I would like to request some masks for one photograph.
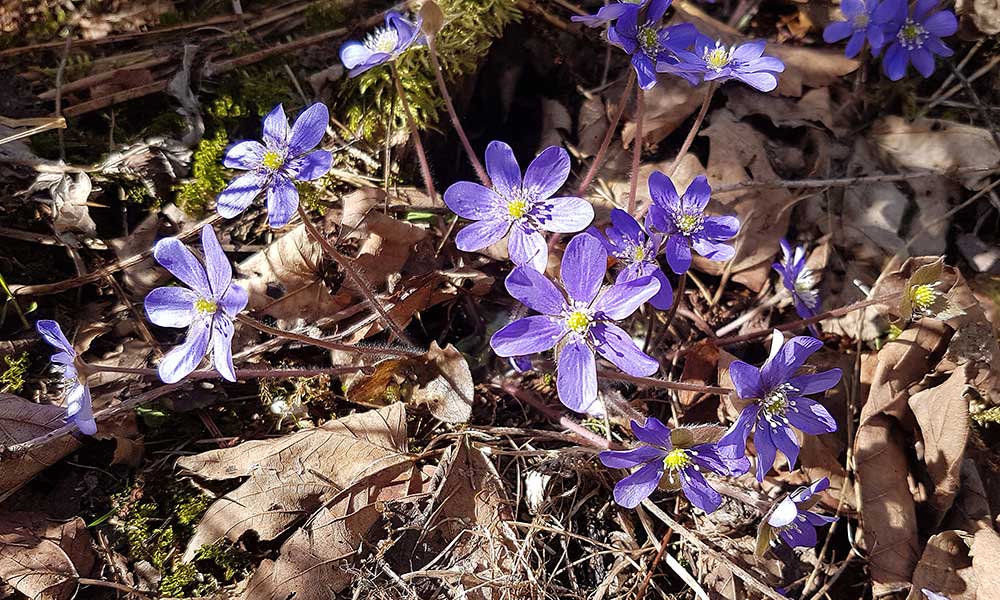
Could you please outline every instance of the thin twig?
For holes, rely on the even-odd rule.
[[[715,92],[718,86],[715,82],[711,82],[706,93],[699,111],[692,126],[672,164],[668,175],[672,178],[676,173],[684,156],[690,148],[703,122]]]
[[[712,394],[727,395],[735,390],[724,387],[708,386],[699,384],[676,382],[653,378],[628,375],[629,374],[603,369],[597,369],[597,373],[599,377],[606,379],[625,381],[639,385],[644,386],[666,389],[707,393]]]
[[[791,180],[755,181],[747,181],[719,186],[713,190],[713,194],[750,189],[811,189],[831,187],[848,187],[861,184],[904,181],[914,179],[948,176],[955,177],[967,175],[1000,173],[1000,167],[967,167],[952,170],[944,173],[930,170],[868,176],[840,178]]]
[[[266,334],[326,349],[373,355],[392,356],[404,358],[413,358],[421,355],[421,353],[412,351],[390,348],[363,347],[304,335],[290,332],[269,326],[246,315],[242,314],[237,316],[236,320]]]
[[[298,211],[308,234],[319,242],[325,253],[333,259],[345,272],[348,277],[382,319],[388,329],[401,341],[411,343],[409,339],[405,334],[402,327],[391,317],[374,294],[372,287],[356,269],[349,258],[340,253],[326,237],[315,227],[301,203],[298,207]]]
[[[546,417],[557,422],[562,426],[576,435],[584,445],[606,450],[610,447],[608,441],[595,433],[585,428],[575,421],[561,414],[559,410],[548,406],[532,392],[524,389],[510,381],[505,381],[501,387],[504,392],[531,406]]]

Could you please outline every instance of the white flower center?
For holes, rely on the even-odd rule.
[[[761,408],[760,415],[769,425],[772,429],[776,428],[781,424],[787,424],[786,412],[790,410],[794,412],[798,410],[795,405],[795,401],[789,399],[789,393],[799,391],[795,387],[788,383],[784,383],[769,391],[760,402]]]
[[[717,72],[721,71],[725,67],[731,62],[733,54],[735,48],[727,48],[718,41],[716,47],[711,49],[706,48],[703,57],[707,67]]]
[[[685,236],[689,236],[702,230],[703,228],[704,216],[699,213],[681,213],[674,216],[675,227]]]
[[[925,28],[921,25],[908,18],[898,32],[897,37],[900,44],[907,50],[914,50],[922,47],[927,39],[928,35]]]
[[[795,294],[810,308],[815,308],[818,302],[818,294],[814,289],[817,283],[817,279],[811,269],[803,268],[799,273],[794,283]]]
[[[381,53],[391,53],[395,50],[399,40],[397,31],[394,27],[388,26],[383,26],[375,30],[366,37],[363,43],[370,51]]]
[[[642,25],[637,33],[637,39],[641,48],[646,55],[654,59],[661,49],[658,28],[648,25]]]

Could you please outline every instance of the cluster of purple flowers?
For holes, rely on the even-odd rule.
[[[950,57],[954,52],[941,40],[954,34],[959,26],[953,11],[940,9],[938,0],[919,0],[910,8],[905,0],[843,0],[840,8],[846,20],[831,23],[824,30],[823,35],[825,42],[832,43],[848,39],[845,54],[853,58],[859,54],[867,41],[874,57],[885,51],[882,61],[883,72],[893,81],[903,78],[911,64],[925,78],[930,77],[935,69],[935,56]]]
[[[672,0],[652,0],[647,2],[637,3],[619,2],[602,7],[595,15],[575,16],[573,20],[594,27],[608,24],[607,40],[629,54],[641,89],[651,89],[657,82],[657,73],[672,74],[683,78],[693,85],[706,81],[723,82],[729,80],[737,80],[766,93],[777,88],[777,73],[784,72],[784,64],[777,58],[764,55],[765,41],[755,41],[729,46],[700,33],[693,24],[685,23],[669,26],[662,25],[662,20]]]

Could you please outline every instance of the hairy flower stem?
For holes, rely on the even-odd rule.
[[[420,134],[412,114],[395,62],[394,61],[389,63],[397,94],[410,130],[410,135],[413,140],[421,171],[429,198],[434,202],[437,198],[435,190],[428,160],[421,141]]]
[[[663,329],[666,333],[670,326],[684,297],[683,295],[686,289],[688,274],[686,272],[680,275],[677,287],[674,296],[672,305],[666,318]]]
[[[630,69],[625,88],[621,96],[613,117],[606,131],[600,146],[585,176],[577,190],[576,196],[583,197],[587,189],[595,177],[602,163],[618,125],[628,104],[628,100],[631,89],[635,83],[636,79],[635,71]]]
[[[639,385],[664,389],[698,392],[712,394],[727,395],[734,391],[730,388],[669,381],[655,378],[634,376],[619,372],[602,369],[597,369],[597,375],[601,378],[620,381],[625,381]]]
[[[453,105],[452,99],[448,91],[438,59],[434,36],[427,36],[428,54],[437,84],[453,126],[464,148],[470,162],[482,184],[487,187],[492,187],[489,177],[471,145]]]
[[[385,325],[397,339],[407,343],[411,343],[400,325],[395,322],[375,296],[370,284],[356,269],[349,258],[340,253],[321,232],[319,232],[300,203],[298,207],[299,214],[308,234],[320,244],[326,254],[336,262],[345,272],[347,276],[381,318]]]
[[[349,366],[347,367],[307,368],[297,369],[236,369],[235,372],[238,380],[243,380],[263,378],[301,377],[311,377],[319,375],[336,375],[356,372],[365,368],[364,366]],[[158,369],[148,368],[129,368],[101,365],[87,364],[88,374],[101,372],[127,374],[154,377],[159,377]],[[204,370],[202,371],[194,371],[184,378],[187,380],[217,379],[220,374],[214,370]]]
[[[644,92],[641,87],[637,87],[636,103],[635,128],[635,134],[633,138],[633,151],[631,167],[630,182],[628,201],[628,214],[635,215],[636,208],[636,196],[639,177],[639,171],[641,154],[643,143]],[[637,221],[642,219],[637,216]]]
[[[672,178],[677,171],[684,155],[688,152],[703,122],[714,94],[718,86],[715,82],[711,82],[703,100],[702,104],[693,124],[670,168],[669,175]]]
[[[266,334],[326,349],[344,351],[360,354],[366,354],[409,358],[420,356],[418,352],[389,348],[362,347],[313,337],[286,331],[271,327],[246,315],[238,315],[236,320]]]

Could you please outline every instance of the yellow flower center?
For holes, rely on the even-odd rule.
[[[680,470],[690,465],[692,461],[686,450],[682,449],[673,449],[663,459],[664,465],[667,470],[674,471]]]
[[[571,313],[566,319],[566,324],[568,328],[578,334],[585,334],[589,328],[592,322],[591,317],[585,312],[577,310]]]
[[[766,415],[771,416],[783,416],[788,408],[788,392],[794,389],[787,383],[779,386],[769,392],[762,401],[762,408]]]
[[[518,219],[524,216],[528,211],[529,206],[527,201],[523,199],[515,199],[509,201],[507,205],[508,211],[512,219]]]
[[[698,214],[683,214],[677,216],[675,219],[675,224],[682,234],[689,235],[698,231],[702,228],[702,224],[704,219],[702,215]]]
[[[922,284],[911,287],[910,296],[912,304],[916,306],[919,310],[928,310],[934,303],[939,293],[934,288],[936,284]]]
[[[856,29],[864,29],[869,25],[870,19],[868,14],[863,13],[856,16],[853,21],[853,27]]]
[[[908,50],[913,50],[922,47],[927,35],[925,28],[919,24],[909,19],[908,18],[897,34],[897,39],[904,48]]]
[[[710,69],[717,71],[719,71],[730,63],[732,52],[725,47],[720,45],[719,45],[714,48],[706,51],[703,58]]]
[[[267,169],[273,171],[281,168],[284,162],[283,156],[278,152],[271,150],[267,150],[263,156],[261,164]]]
[[[637,246],[634,251],[634,255],[633,258],[634,262],[642,262],[645,258],[645,248],[641,246]]]
[[[649,56],[654,57],[660,49],[660,43],[657,28],[646,25],[640,28],[636,38],[643,51]]]
[[[217,310],[217,302],[202,298],[195,301],[194,306],[196,310],[200,313],[208,315],[214,314]]]

